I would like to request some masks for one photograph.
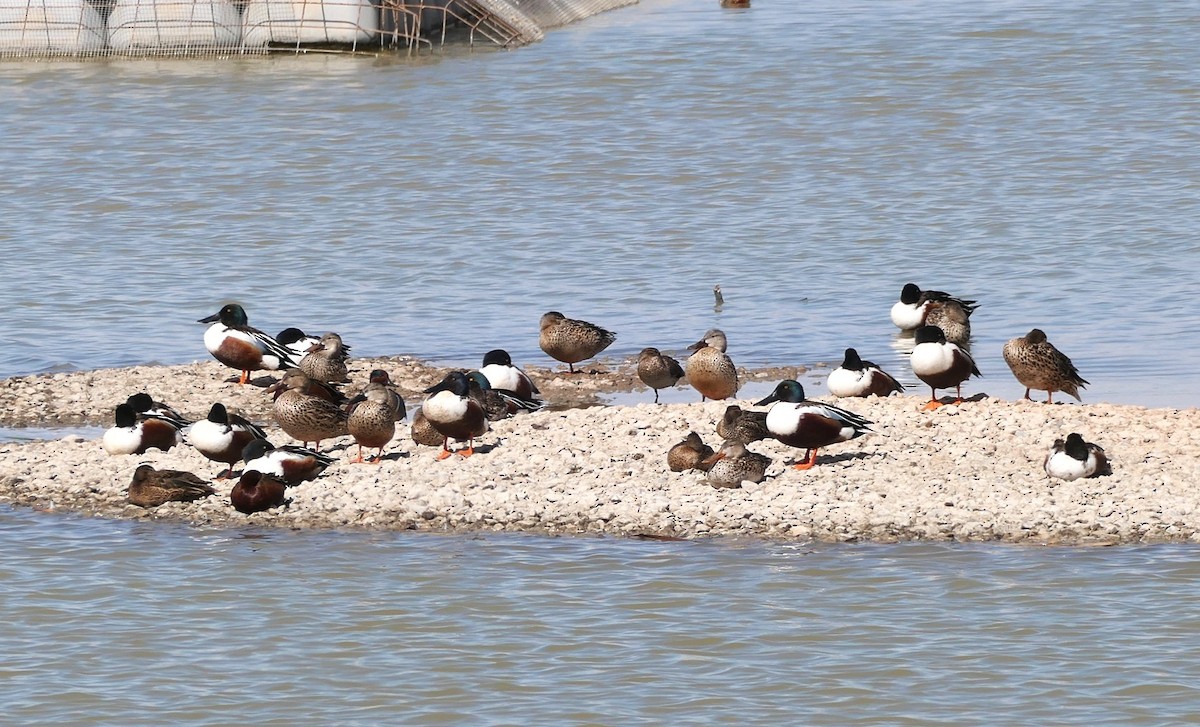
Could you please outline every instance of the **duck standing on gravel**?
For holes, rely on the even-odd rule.
[[[347,426],[347,414],[340,406],[313,393],[317,383],[298,369],[289,369],[279,381],[267,388],[268,393],[274,393],[273,415],[279,426],[290,436],[306,445],[313,441],[318,451],[322,440],[343,436],[349,433]]]
[[[363,446],[377,449],[377,455],[368,461],[377,465],[382,462],[382,449],[394,438],[397,418],[395,394],[381,382],[370,382],[359,395],[351,399],[347,407],[348,418],[347,423],[349,432],[358,445],[358,455],[352,462],[359,463],[364,462],[363,453]]]
[[[452,371],[440,383],[425,390],[428,395],[421,407],[426,419],[443,436],[442,449],[437,456],[438,461],[450,457],[449,440],[467,441],[467,447],[458,451],[459,456],[468,457],[474,454],[473,440],[489,431],[489,424],[483,408],[478,401],[470,397],[468,378],[460,371]]]
[[[182,442],[181,427],[174,421],[151,414],[139,414],[127,403],[122,403],[114,409],[114,425],[104,432],[101,442],[104,449],[109,455],[132,454],[142,454],[152,449],[168,450]]]
[[[1044,470],[1049,477],[1070,481],[1081,478],[1087,478],[1110,474],[1111,472],[1104,450],[1098,445],[1085,441],[1079,433],[1070,433],[1066,439],[1056,439],[1043,463]]]
[[[204,341],[207,350],[222,364],[242,371],[238,384],[244,384],[248,381],[250,372],[260,370],[277,370],[295,367],[297,363],[291,352],[269,335],[249,325],[247,316],[243,308],[236,304],[226,304],[217,313],[197,321],[212,324],[205,330]]]
[[[674,386],[685,376],[685,372],[677,360],[670,356],[661,353],[659,349],[652,347],[648,347],[641,350],[638,357],[637,374],[642,383],[654,390],[655,397],[654,402],[659,404],[659,389],[669,388]]]
[[[777,440],[790,446],[807,449],[805,459],[794,464],[796,469],[811,469],[816,463],[816,456],[819,448],[856,438],[872,431],[869,427],[872,422],[859,415],[836,406],[806,399],[802,385],[794,380],[784,380],[778,384],[773,393],[756,403],[760,406],[773,403],[766,420],[767,428]]]
[[[206,418],[193,424],[187,432],[187,439],[200,453],[210,460],[228,465],[227,471],[218,476],[219,480],[233,477],[233,465],[241,461],[243,451],[248,443],[256,439],[266,439],[266,434],[262,428],[235,414],[230,414],[222,403],[218,402],[213,404]]]
[[[508,352],[502,349],[494,349],[485,353],[479,372],[485,376],[493,389],[510,391],[527,400],[535,400],[540,392],[530,377],[521,369],[513,365],[511,357]]]
[[[948,342],[942,330],[935,326],[924,326],[916,330],[915,345],[910,355],[910,361],[914,374],[931,388],[931,399],[923,408],[928,411],[942,406],[936,395],[936,389],[954,387],[956,391],[955,405],[962,403],[961,384],[972,376],[981,376],[971,355],[955,343]]]
[[[727,338],[724,332],[719,329],[709,329],[699,341],[688,347],[693,353],[688,358],[685,364],[685,370],[688,383],[702,395],[702,402],[706,399],[720,400],[734,396],[739,388],[738,374],[732,359],[726,354]]]
[[[575,373],[573,364],[595,357],[615,341],[617,334],[601,327],[585,321],[567,318],[557,311],[549,311],[540,318],[540,329],[539,346],[546,354],[561,362],[568,363],[570,373]]]
[[[893,377],[884,371],[875,363],[862,360],[855,348],[846,348],[842,364],[831,372],[827,380],[827,387],[831,395],[839,398],[876,396],[885,397],[895,392],[901,392],[905,388]]]
[[[1048,393],[1047,403],[1052,403],[1052,394],[1056,391],[1061,391],[1081,401],[1078,390],[1090,382],[1082,378],[1070,359],[1047,340],[1046,334],[1040,329],[1034,328],[1024,336],[1008,340],[1003,348],[1003,358],[1019,382],[1026,387],[1024,398],[1031,399],[1031,389],[1044,390]]]
[[[293,445],[275,446],[265,439],[251,441],[243,450],[242,457],[246,464],[244,471],[252,470],[282,478],[289,486],[316,478],[334,462],[333,458],[310,449]]]
[[[189,502],[215,494],[214,488],[198,476],[190,472],[175,470],[157,470],[149,464],[142,464],[136,468],[128,488],[127,501],[134,505],[146,508],[152,508],[173,501]]]
[[[347,363],[350,347],[344,343],[340,335],[332,331],[323,335],[318,343],[310,348],[299,364],[299,368],[312,379],[328,383],[343,383],[349,381]]]
[[[977,307],[976,301],[958,298],[942,291],[932,290],[923,291],[915,284],[909,283],[903,286],[899,301],[892,306],[890,316],[893,324],[902,330],[915,330],[924,325],[939,325],[949,340],[964,346],[970,336],[970,328],[969,317]]]
[[[245,470],[230,492],[231,505],[239,512],[246,514],[265,511],[284,504],[286,500],[286,483],[277,477],[254,470]]]
[[[770,457],[748,450],[743,442],[732,439],[726,439],[718,451],[706,459],[704,463],[708,466],[705,480],[715,488],[740,488],[743,481],[762,482],[765,478],[765,472],[772,462]]]

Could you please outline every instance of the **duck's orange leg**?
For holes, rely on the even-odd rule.
[[[795,469],[804,470],[808,470],[815,466],[816,462],[817,449],[808,449],[806,452],[806,458],[800,462],[798,462],[793,465]]]
[[[242,370],[241,376],[238,382],[239,385],[245,385],[249,379],[250,374],[250,370]]]
[[[448,447],[448,437],[444,438],[442,451],[436,456],[436,460],[440,461],[447,458],[452,454]]]
[[[378,449],[377,455],[372,459],[367,461],[373,464],[379,465],[382,461],[382,452],[383,446]]]
[[[363,458],[362,448],[361,443],[358,447],[358,453],[356,458],[351,460],[351,463],[361,463],[364,461]]]
[[[473,443],[473,439],[470,439],[466,448],[458,451],[458,454],[464,458],[472,456],[474,454]]]

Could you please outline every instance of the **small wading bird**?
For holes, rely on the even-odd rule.
[[[236,304],[226,304],[215,314],[201,319],[197,322],[212,324],[205,330],[204,341],[207,350],[224,365],[242,371],[238,384],[244,384],[248,381],[250,372],[260,370],[276,370],[294,367],[298,364],[289,350],[267,334],[249,325],[247,316],[243,308]]]
[[[956,344],[947,341],[941,329],[935,326],[923,326],[916,331],[915,338],[916,343],[910,356],[910,363],[915,375],[931,387],[931,400],[924,406],[924,410],[933,410],[943,405],[936,397],[936,389],[954,387],[956,391],[955,405],[962,403],[961,384],[972,376],[981,376],[971,355]]]
[[[885,397],[895,392],[901,392],[904,388],[896,379],[882,370],[876,363],[862,360],[854,348],[849,348],[845,350],[843,363],[831,372],[827,380],[827,387],[832,395],[839,398],[876,396]]]
[[[870,432],[870,421],[859,415],[829,404],[807,400],[802,385],[794,380],[784,380],[778,384],[773,393],[755,404],[759,406],[774,403],[767,415],[766,424],[772,435],[779,441],[790,446],[807,449],[805,459],[793,465],[797,469],[810,469],[815,465],[818,449],[836,443],[856,438]]]
[[[596,356],[615,341],[616,334],[601,327],[585,321],[567,318],[557,311],[550,311],[541,316],[539,344],[541,349],[551,357],[561,362],[568,363],[570,373],[575,373],[573,365]]]
[[[637,368],[637,374],[642,383],[654,390],[655,397],[654,402],[659,404],[659,390],[675,386],[677,382],[685,376],[684,370],[676,359],[661,353],[659,349],[652,347],[646,347],[639,354]]]
[[[1070,481],[1081,478],[1087,478],[1110,474],[1110,468],[1104,450],[1096,444],[1088,443],[1077,433],[1070,433],[1066,440],[1056,439],[1044,461],[1043,467],[1049,477]]]
[[[1048,391],[1047,403],[1052,403],[1052,394],[1056,391],[1061,391],[1081,401],[1078,390],[1087,384],[1069,358],[1048,341],[1045,333],[1035,327],[1027,335],[1007,341],[1003,349],[1003,357],[1016,378],[1026,388],[1024,398],[1031,399],[1030,393],[1032,389]]]

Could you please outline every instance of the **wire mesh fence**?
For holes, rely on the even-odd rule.
[[[513,47],[541,40],[544,30],[638,1],[629,0],[0,0],[0,58],[202,55],[234,55],[275,52],[372,52],[386,50],[419,50],[456,42]]]

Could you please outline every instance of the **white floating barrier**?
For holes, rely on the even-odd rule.
[[[354,44],[370,40],[379,33],[379,9],[369,0],[250,0],[244,12],[243,44],[248,47],[262,46],[273,43],[294,44],[329,43]]]
[[[233,47],[240,45],[241,19],[238,10],[232,3],[219,0],[117,0],[108,20],[109,33],[108,42],[114,51],[144,50],[149,51],[174,48],[193,52],[210,48]]]
[[[97,10],[85,0],[0,0],[0,54],[39,55],[69,54],[76,55],[101,51],[105,45],[104,22]]]

